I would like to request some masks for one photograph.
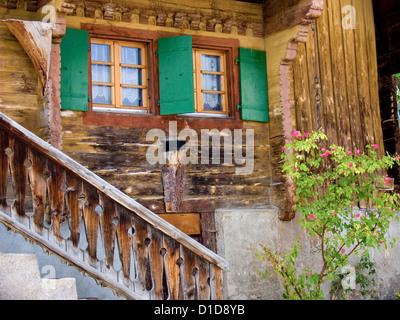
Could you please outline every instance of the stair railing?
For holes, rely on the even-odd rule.
[[[8,227],[60,257],[63,261],[74,266],[93,277],[101,285],[110,287],[114,292],[130,299],[223,299],[223,272],[228,269],[228,262],[208,249],[69,157],[53,147],[5,115],[0,114],[0,221]]]

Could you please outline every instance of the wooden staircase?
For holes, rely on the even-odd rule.
[[[57,255],[66,263],[73,265],[94,278],[101,284],[130,299],[223,299],[223,271],[228,270],[228,262],[176,228],[81,165],[30,132],[5,115],[0,114],[0,222],[51,252]]]

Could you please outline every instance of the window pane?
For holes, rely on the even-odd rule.
[[[109,86],[97,85],[93,85],[92,88],[92,100],[94,104],[102,104],[111,105],[111,87]]]
[[[129,47],[121,47],[121,62],[124,64],[142,65],[141,58],[141,49],[137,48]]]
[[[203,93],[203,107],[205,111],[222,111],[222,99],[221,94],[207,93]]]
[[[91,69],[92,67],[92,81],[95,82],[101,82],[110,83],[111,76],[110,75],[111,67],[109,66],[104,65],[92,64]]]
[[[138,68],[122,67],[122,84],[137,85],[142,85],[142,70]]]
[[[208,74],[203,74],[203,89],[206,90],[221,91],[221,77],[220,75]]]
[[[142,93],[142,89],[134,88],[122,88],[122,104],[125,106],[143,106]]]
[[[202,54],[202,70],[207,71],[221,72],[220,71],[220,58],[219,56],[207,55]]]
[[[108,45],[102,44],[98,44],[92,43],[91,46],[91,60],[94,61],[110,62],[110,46]]]

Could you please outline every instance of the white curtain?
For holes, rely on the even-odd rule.
[[[98,104],[102,104],[111,105],[111,87],[102,85],[92,85],[92,99],[93,103]],[[98,82],[111,83],[111,70],[110,66],[97,64],[91,64],[92,72],[92,82]],[[93,61],[110,62],[110,46],[102,44],[91,44],[91,60]]]
[[[222,103],[221,94],[207,93],[203,93],[203,98],[204,110],[209,111],[222,111]],[[202,77],[204,90],[221,91],[221,75],[209,74],[203,73]],[[209,71],[220,72],[220,56],[202,55],[202,71]]]

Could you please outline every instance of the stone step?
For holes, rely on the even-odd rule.
[[[0,300],[77,300],[77,294],[75,278],[51,279],[41,278],[40,275],[38,260],[34,254],[4,254],[0,253]]]

